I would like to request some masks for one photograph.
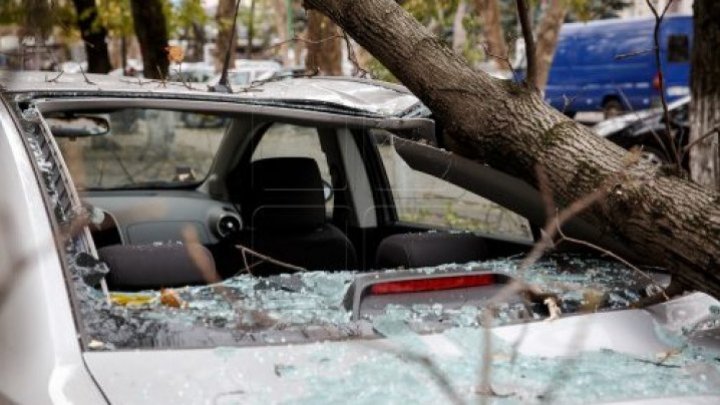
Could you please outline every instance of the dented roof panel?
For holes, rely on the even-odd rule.
[[[428,111],[417,98],[404,87],[376,81],[360,79],[321,77],[285,79],[281,80],[255,83],[229,94],[208,92],[206,84],[198,83],[166,82],[146,79],[87,74],[87,80],[80,74],[63,74],[58,76],[58,72],[6,72],[0,76],[0,83],[9,93],[29,93],[56,96],[78,95],[160,97],[199,99],[211,101],[225,101],[260,104],[285,104],[299,107],[317,105],[325,105],[374,116],[401,117],[422,111],[421,115],[430,115]]]

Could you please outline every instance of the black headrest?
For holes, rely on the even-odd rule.
[[[471,233],[428,232],[420,233],[396,234],[383,239],[376,252],[376,268],[395,268],[399,267],[410,268],[433,266],[448,263],[466,263],[472,261],[481,260],[486,257],[487,250],[484,240],[480,237]]]
[[[110,270],[107,276],[107,281],[112,288],[130,290],[151,289],[209,283],[216,274],[215,263],[210,252],[203,245],[196,243],[180,244],[146,245],[114,245],[101,248],[98,252],[100,259],[106,263]]]
[[[273,229],[315,229],[325,223],[326,218],[323,185],[318,166],[314,159],[308,158],[294,157],[290,158],[271,158],[259,160],[251,163],[248,174],[250,194],[243,196],[244,203],[243,212],[251,227],[258,230]]]

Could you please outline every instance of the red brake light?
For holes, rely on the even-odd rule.
[[[493,274],[482,274],[478,275],[458,276],[427,279],[396,281],[385,282],[372,285],[370,288],[370,294],[374,295],[391,294],[445,290],[492,285],[496,282]]]

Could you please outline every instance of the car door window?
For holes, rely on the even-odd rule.
[[[328,186],[332,184],[328,162],[327,158],[322,149],[318,132],[316,128],[279,123],[275,123],[265,132],[253,152],[251,161],[254,161],[267,158],[286,157],[308,157],[314,159],[318,166],[322,179]],[[333,206],[333,199],[332,196],[326,201],[326,212],[329,218],[332,216]]]
[[[395,150],[392,136],[385,132],[376,132],[378,147],[392,191],[398,217],[401,222],[428,227],[479,232],[485,234],[512,237],[531,240],[532,237],[528,220],[495,203],[442,179],[412,169]]]

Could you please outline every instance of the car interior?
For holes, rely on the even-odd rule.
[[[201,113],[176,110],[163,117],[163,110],[131,107],[100,109],[94,105],[69,112],[60,108],[43,113],[47,118],[86,115],[109,118],[110,130],[103,136],[55,137],[83,200],[102,217],[90,226],[97,254],[109,267],[108,285],[114,290],[139,290],[211,283],[243,273],[264,276],[307,270],[338,271],[342,270],[367,271],[389,268],[414,268],[475,261],[508,256],[528,251],[539,232],[535,224],[542,223],[544,212],[535,190],[511,177],[438,148],[409,140],[415,131],[379,129],[382,125],[364,120],[357,124],[346,118],[323,121],[268,114],[207,113],[214,119],[186,121],[182,115]],[[141,181],[137,178],[155,169],[154,162],[164,162],[158,173],[172,174],[171,182]],[[136,149],[124,147],[142,126],[146,136]],[[202,150],[210,150],[208,161],[187,165],[181,153],[190,161]],[[214,131],[214,142],[196,143],[200,131]],[[177,121],[162,132],[152,126],[162,119]],[[596,231],[579,223],[568,225],[582,235]],[[111,170],[104,167],[114,167],[125,184],[113,183]],[[150,150],[169,144],[171,148],[152,156]],[[196,122],[207,122],[210,128],[198,128]],[[100,171],[100,182],[92,180]],[[147,139],[161,137],[160,143]]]

